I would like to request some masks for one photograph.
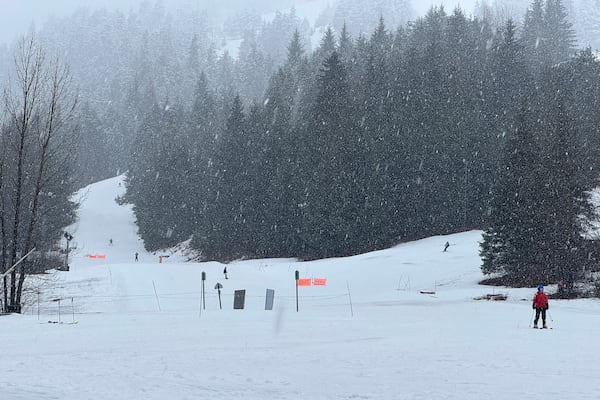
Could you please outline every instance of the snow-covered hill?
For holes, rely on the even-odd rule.
[[[493,302],[473,300],[495,289],[476,285],[482,277],[479,269],[478,246],[480,231],[427,239],[360,256],[304,262],[289,260],[254,260],[228,264],[229,279],[225,280],[219,263],[186,263],[180,254],[149,254],[139,240],[130,206],[120,206],[113,200],[125,190],[118,177],[85,188],[76,195],[83,200],[78,223],[69,228],[77,243],[69,272],[60,272],[40,285],[40,316],[35,292],[25,314],[0,317],[1,366],[0,393],[3,399],[19,400],[30,399],[362,399],[595,399],[600,388],[600,368],[592,356],[600,350],[596,339],[600,333],[600,306],[596,300],[551,301],[551,330],[530,330],[532,289],[503,289],[508,301]],[[299,287],[297,304],[294,271],[298,270],[301,278],[326,278],[326,286]],[[233,310],[233,292],[246,289],[245,310]],[[266,288],[275,290],[274,310],[264,311]],[[205,272],[205,308],[201,308],[201,272]],[[222,310],[214,286],[222,283]],[[445,241],[451,244],[447,252],[442,252]]]

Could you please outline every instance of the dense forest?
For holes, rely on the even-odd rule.
[[[109,10],[84,11],[48,22],[36,37],[47,53],[62,55],[78,88],[76,113],[65,119],[56,159],[51,162],[53,178],[44,190],[27,181],[37,192],[44,222],[14,242],[5,234],[2,271],[23,252],[12,245],[27,241],[27,246],[50,250],[61,234],[58,227],[73,221],[75,205],[68,198],[75,187],[126,172],[127,195],[118,201],[132,203],[141,236],[148,250],[155,251],[186,242],[192,258],[225,261],[244,258],[287,257],[306,259],[352,255],[423,237],[474,229],[485,231],[481,245],[482,270],[497,282],[514,285],[560,282],[561,295],[572,296],[585,273],[596,268],[596,244],[588,228],[595,211],[589,201],[590,191],[597,187],[600,143],[600,65],[592,38],[600,19],[594,1],[533,0],[530,4],[509,0],[479,1],[473,14],[433,6],[425,16],[415,19],[408,0],[374,0],[371,12],[362,12],[359,0],[341,0],[322,12],[314,27],[293,8],[268,17],[244,10],[216,17],[200,10],[166,11],[159,1],[127,15]],[[5,123],[3,136],[6,146],[0,167],[5,189],[17,185],[12,177],[31,176],[3,160],[14,159],[18,129]],[[34,202],[5,197],[3,230],[19,225],[19,211]],[[5,66],[16,48],[0,52],[0,65]],[[32,168],[39,159],[22,158]]]
[[[328,29],[315,52],[305,49],[298,31],[288,44],[286,61],[271,75],[264,97],[248,104],[236,90],[214,90],[210,84],[210,73],[201,73],[191,104],[156,100],[142,121],[133,145],[134,151],[128,171],[128,201],[133,202],[141,236],[151,251],[191,239],[190,245],[202,259],[227,260],[258,257],[297,257],[305,259],[350,255],[381,248],[406,240],[470,229],[485,230],[482,252],[485,273],[503,273],[512,284],[563,280],[568,291],[588,258],[589,247],[583,239],[585,217],[593,212],[586,197],[597,184],[600,116],[596,113],[600,92],[600,65],[590,49],[576,50],[574,31],[560,0],[534,1],[528,9],[521,30],[510,20],[496,30],[484,19],[466,17],[459,9],[449,14],[442,8],[432,8],[427,15],[407,25],[388,30],[383,19],[370,35],[353,38],[345,26],[338,35]]]

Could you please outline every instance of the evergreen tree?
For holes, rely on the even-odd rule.
[[[114,159],[106,155],[111,154],[112,143],[109,143],[106,125],[97,114],[88,102],[80,108],[78,123],[78,128],[81,133],[79,142],[77,144],[77,150],[76,169],[78,172],[74,178],[76,187],[82,187],[91,182],[96,182],[114,176],[115,172],[114,167]]]
[[[199,39],[197,34],[194,34],[191,41],[188,54],[187,63],[188,70],[192,77],[196,77],[200,72],[200,58]]]
[[[277,66],[287,57],[287,46],[297,32],[304,46],[310,47],[311,28],[308,22],[299,18],[293,6],[289,13],[285,13],[277,12],[271,22],[264,24],[257,40],[260,45],[261,50],[270,55]]]
[[[347,29],[345,22],[341,30],[339,38],[339,43],[337,49],[338,52],[342,61],[347,67],[351,66],[354,60],[353,49],[353,43],[352,38],[350,34]]]
[[[314,58],[316,63],[320,65],[327,60],[336,49],[336,42],[332,27],[328,27],[324,34],[319,47],[317,50]]]
[[[589,216],[591,212],[588,193],[579,173],[575,157],[576,134],[574,124],[566,106],[571,92],[566,83],[570,81],[570,71],[566,68],[555,68],[550,78],[551,98],[551,114],[546,139],[547,147],[542,164],[544,168],[543,181],[543,194],[542,211],[546,217],[545,234],[543,238],[545,263],[548,273],[548,278],[559,282],[559,294],[569,298],[575,294],[574,284],[581,278],[583,263],[585,259],[582,253],[582,216]]]
[[[246,36],[240,47],[237,61],[235,63],[236,88],[240,93],[240,97],[249,101],[255,101],[263,98],[265,89],[272,72],[272,64],[269,57],[261,52],[254,37],[250,36]]]
[[[503,133],[514,130],[516,123],[516,118],[519,114],[520,99],[528,91],[527,86],[530,79],[524,61],[524,47],[516,35],[517,29],[512,20],[508,20],[504,28],[497,37],[499,42],[493,47],[490,59],[490,73],[491,77],[488,90],[492,91],[488,94],[491,105],[489,111],[492,123],[500,128]]]
[[[302,195],[300,175],[298,170],[299,150],[301,146],[301,141],[293,125],[294,109],[298,90],[297,71],[299,66],[289,63],[274,75],[267,93],[267,99],[264,112],[264,118],[267,123],[263,144],[263,176],[269,181],[267,186],[268,210],[264,218],[269,231],[266,235],[268,245],[266,250],[270,256],[290,257],[298,254],[301,247],[298,238],[298,231],[300,224],[300,206]]]
[[[539,151],[532,117],[527,112],[527,106],[523,103],[515,130],[510,132],[503,153],[504,157],[492,195],[490,214],[488,218],[481,245],[482,271],[486,274],[498,273],[505,276],[505,284],[514,285],[527,285],[532,286],[546,279],[544,267],[539,257],[541,239],[539,229],[543,224],[543,215],[540,209],[541,180]]]
[[[489,78],[485,79],[484,94],[482,131],[479,139],[474,147],[477,154],[488,161],[481,171],[486,175],[488,192],[496,178],[502,158],[502,153],[494,150],[505,146],[506,138],[510,138],[518,127],[524,123],[521,109],[526,99],[534,95],[531,84],[532,78],[529,73],[525,60],[523,44],[516,35],[516,27],[512,20],[508,20],[504,28],[496,34],[486,66]],[[489,196],[482,193],[484,205],[489,202]],[[475,179],[481,174],[476,171],[472,171]],[[485,212],[480,214],[485,220]],[[487,206],[483,206],[483,210],[487,210]],[[524,130],[523,125],[519,129]]]
[[[127,199],[133,203],[140,236],[144,239],[144,246],[151,251],[172,246],[189,238],[192,233],[191,227],[188,223],[186,208],[187,191],[186,182],[190,168],[188,156],[181,156],[185,143],[183,139],[183,115],[177,108],[169,105],[161,106],[156,104],[147,116],[141,126],[134,144],[136,150],[127,178]]]
[[[546,0],[546,4],[544,18],[544,38],[545,40],[544,47],[547,53],[548,62],[552,65],[565,61],[575,54],[576,36],[571,22],[569,21],[567,12],[562,0]]]
[[[531,65],[535,71],[540,71],[541,66],[545,63],[545,45],[546,39],[544,35],[547,34],[544,16],[544,5],[543,0],[534,0],[526,13],[523,25],[522,38],[525,49],[525,53],[529,60]]]
[[[205,226],[210,226],[209,219],[209,204],[215,196],[214,189],[214,171],[213,167],[216,147],[215,143],[221,128],[217,120],[217,111],[214,93],[210,90],[205,73],[201,73],[196,88],[194,101],[189,118],[187,137],[181,154],[189,159],[190,167],[184,193],[188,214],[186,219],[194,235],[192,246],[196,249],[200,230]]]
[[[396,156],[402,149],[397,137],[398,131],[389,116],[392,109],[390,94],[391,84],[390,57],[394,38],[388,33],[382,17],[369,42],[365,57],[358,62],[364,63],[358,69],[365,72],[360,78],[358,88],[354,89],[354,96],[359,99],[359,141],[364,144],[364,154],[365,166],[359,176],[360,186],[365,194],[364,213],[361,217],[365,224],[363,241],[366,248],[376,247],[386,242],[387,231],[395,231],[394,226],[398,226],[400,221],[396,214],[402,212],[399,189],[403,180],[400,175],[404,162]]]
[[[215,163],[215,194],[211,218],[212,226],[205,227],[208,231],[206,242],[202,249],[208,258],[220,260],[233,259],[242,256],[247,244],[247,238],[244,233],[248,208],[245,202],[248,194],[250,182],[248,182],[249,165],[253,156],[246,148],[248,141],[245,115],[240,97],[236,95],[233,100],[223,133],[217,144]]]
[[[225,51],[219,59],[218,59],[216,68],[215,85],[218,92],[223,93],[227,96],[230,96],[231,93],[235,92],[235,88],[234,83],[235,83],[234,70],[234,61],[228,51]],[[224,103],[228,103],[227,101]]]
[[[532,67],[543,73],[545,67],[553,65],[564,61],[575,54],[575,32],[568,18],[567,12],[562,0],[546,0],[545,3],[541,0],[534,0],[531,6],[527,11],[525,18],[522,37],[525,45],[526,51],[531,63]]]
[[[297,66],[300,64],[305,53],[304,47],[301,41],[299,30],[295,30],[289,45],[287,49],[287,64],[290,65]]]
[[[600,82],[597,78],[600,74],[600,62],[593,53],[590,47],[579,53],[565,68],[569,69],[573,75],[571,89],[573,93],[572,99],[569,103],[569,114],[574,120],[577,136],[576,159],[581,167],[580,172],[583,176],[588,187],[594,187],[598,180],[598,171],[600,171],[600,161],[597,156],[600,149],[600,114],[596,112],[600,104]]]
[[[359,207],[365,202],[360,200],[362,194],[356,184],[359,165],[363,166],[359,148],[360,144],[356,137],[356,130],[351,117],[352,109],[349,100],[349,84],[347,74],[339,59],[339,55],[334,51],[324,64],[319,84],[319,93],[311,122],[307,133],[305,154],[303,158],[302,173],[306,180],[306,205],[304,209],[305,220],[303,238],[307,248],[306,256],[313,258],[325,257],[335,254],[352,254],[356,248],[357,221],[361,212]]]

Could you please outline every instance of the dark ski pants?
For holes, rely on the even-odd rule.
[[[534,320],[534,324],[537,324],[538,321],[541,313],[541,315],[543,324],[546,324],[546,308],[536,308],[535,318]]]

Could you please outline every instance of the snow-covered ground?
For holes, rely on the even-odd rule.
[[[69,228],[78,247],[72,254],[70,272],[60,272],[40,286],[39,316],[35,292],[24,315],[0,316],[0,398],[9,400],[152,399],[463,399],[597,399],[600,392],[600,366],[595,359],[600,350],[600,304],[597,300],[551,301],[549,330],[530,330],[532,289],[495,289],[508,295],[507,301],[473,300],[495,290],[476,284],[482,277],[479,269],[478,242],[482,233],[476,231],[441,237],[434,237],[355,257],[299,262],[292,260],[254,260],[228,264],[229,279],[224,280],[220,263],[186,263],[181,253],[147,253],[139,239],[130,206],[118,206],[113,199],[125,190],[119,177],[94,184],[77,194],[82,200],[79,223]],[[301,278],[326,278],[326,286],[300,287],[297,313],[294,272],[298,269]],[[233,291],[246,289],[245,310],[233,310]],[[274,310],[264,311],[266,288],[275,290]],[[201,307],[201,273],[205,272],[206,309]],[[222,283],[222,311],[214,286]],[[447,252],[442,251],[447,240],[451,245]],[[159,263],[159,255],[171,256]],[[87,255],[106,255],[94,259]]]

